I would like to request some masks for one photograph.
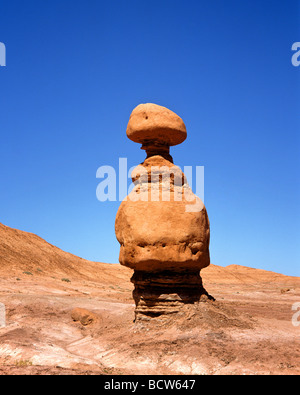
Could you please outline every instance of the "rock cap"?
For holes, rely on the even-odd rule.
[[[130,117],[126,132],[129,139],[137,143],[146,144],[150,142],[155,142],[160,145],[174,146],[183,142],[187,138],[187,133],[185,125],[182,119],[172,111],[162,106],[151,103],[138,105],[133,111]]]

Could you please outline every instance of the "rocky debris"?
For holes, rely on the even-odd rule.
[[[117,214],[115,227],[117,238],[121,246],[119,260],[121,264],[135,270],[132,281],[135,286],[133,296],[136,303],[136,319],[145,316],[154,316],[178,312],[182,304],[196,303],[205,292],[200,275],[200,270],[210,265],[209,247],[210,235],[210,228],[207,213],[203,202],[192,192],[184,174],[179,167],[175,166],[169,153],[169,147],[180,143],[186,139],[186,128],[180,117],[166,108],[152,104],[144,104],[139,106],[132,112],[127,129],[127,136],[135,142],[142,143],[147,152],[147,159],[132,172],[132,179],[135,186],[129,195],[121,204]]]
[[[74,308],[71,313],[71,316],[74,322],[80,322],[83,326],[87,326],[95,323],[99,321],[100,319],[100,317],[94,313],[88,310],[81,308]]]

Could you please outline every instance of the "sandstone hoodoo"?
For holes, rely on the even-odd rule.
[[[186,127],[180,117],[166,108],[153,104],[140,104],[131,114],[127,129],[127,136],[134,142],[141,143],[147,154],[146,160],[133,171],[132,177],[135,187],[121,204],[117,214],[115,228],[117,238],[120,244],[120,263],[134,270],[132,281],[135,287],[133,294],[136,305],[136,319],[179,312],[183,305],[198,303],[203,295],[207,295],[199,272],[210,264],[209,248],[210,232],[208,216],[203,202],[192,192],[184,174],[179,167],[174,165],[170,152],[170,147],[182,143],[187,137]]]

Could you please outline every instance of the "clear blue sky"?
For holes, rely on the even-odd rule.
[[[205,166],[205,201],[211,224],[211,263],[223,266],[235,264],[270,270],[296,276],[300,276],[300,190],[299,185],[300,159],[300,68],[291,65],[292,44],[300,39],[299,1],[265,0],[154,0],[150,1],[120,0],[46,0],[0,0],[0,41],[7,46],[7,67],[0,67],[0,221],[8,226],[35,233],[62,249],[87,259],[113,263],[118,261],[119,247],[114,235],[114,220],[120,202],[100,203],[96,198],[96,169],[104,164],[117,167],[119,157],[127,157],[130,167],[143,161],[144,155],[139,146],[126,138],[126,128],[131,111],[140,103],[153,102],[170,108],[182,117],[187,126],[188,140],[171,150],[175,163],[181,166]]]

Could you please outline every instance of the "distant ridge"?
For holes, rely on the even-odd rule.
[[[22,231],[8,227],[0,223],[0,271],[1,275],[15,275],[21,272],[36,273],[43,275],[59,275],[98,281],[111,281],[112,275],[122,279],[128,277],[127,270],[122,268],[118,265],[94,262],[83,259],[62,250],[50,244],[35,234]]]
[[[8,227],[0,223],[0,272],[1,276],[11,276],[26,272],[34,274],[53,276],[67,276],[71,278],[78,278],[106,283],[110,283],[114,281],[117,283],[124,282],[129,283],[132,271],[117,264],[111,264],[89,261],[68,253],[49,243],[37,235]],[[300,278],[287,276],[269,271],[236,265],[231,265],[224,267],[211,265],[203,270],[201,275],[206,283],[225,284],[254,284],[276,282],[283,284],[288,281],[300,285]]]

